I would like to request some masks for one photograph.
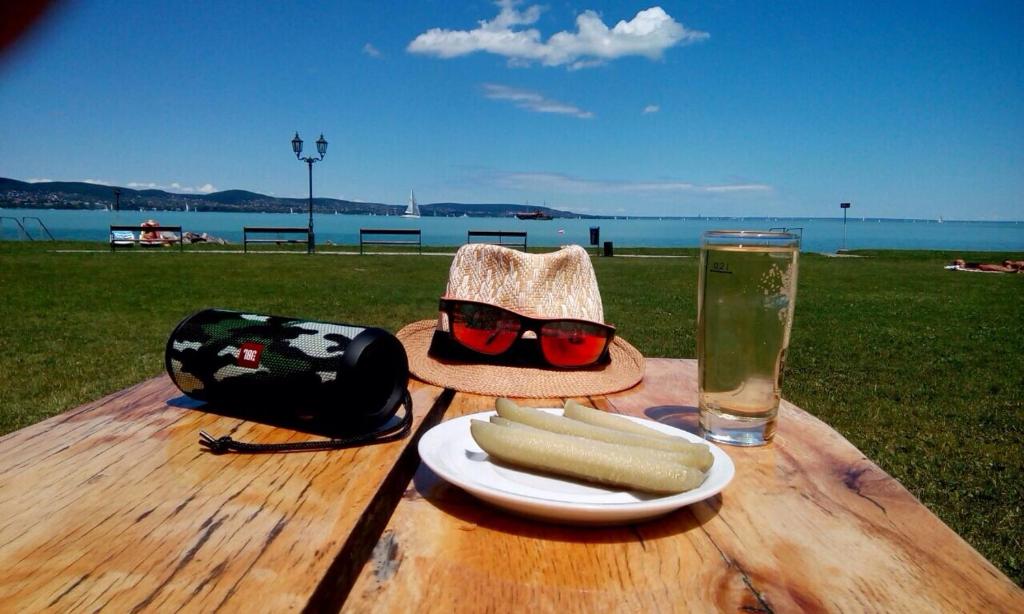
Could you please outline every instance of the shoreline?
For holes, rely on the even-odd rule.
[[[628,215],[594,215],[569,212],[573,215],[559,215],[548,221],[634,221],[691,221],[695,222],[718,221],[841,222],[845,219],[841,216],[787,216],[783,215],[715,216],[693,215],[650,215],[646,216]],[[236,209],[219,209],[197,210],[147,208],[115,210],[91,207],[0,207],[0,212],[35,211],[46,211],[128,215],[137,213],[147,215],[157,214],[220,215],[306,215],[306,210],[299,212],[290,212],[269,209],[240,211]],[[994,224],[1024,225],[1024,219],[946,219],[941,217],[931,218],[907,218],[872,216],[849,216],[846,221],[854,223]],[[315,216],[332,216],[402,218],[401,214],[385,215],[350,212],[313,210]],[[501,216],[467,214],[468,219],[485,220],[511,220],[513,215]],[[461,215],[423,215],[420,219],[461,219]],[[392,207],[404,207],[404,205],[386,205]]]
[[[597,248],[611,242],[615,250],[622,248],[669,249],[697,249],[703,232],[727,228],[753,230],[785,230],[801,235],[801,251],[825,253],[869,249],[986,251],[1024,251],[1024,224],[1015,222],[862,221],[856,218],[844,224],[841,219],[707,218],[560,219],[547,221],[519,220],[514,218],[438,217],[407,218],[365,215],[315,215],[313,221],[317,245],[358,246],[363,228],[420,230],[423,247],[436,251],[467,242],[471,232],[514,231],[528,234],[529,248],[576,244]],[[185,232],[204,233],[240,244],[245,226],[276,227],[307,227],[308,215],[288,214],[149,212],[114,212],[63,210],[4,210],[0,216],[0,240],[54,237],[61,240],[106,242],[111,225],[138,225],[151,218],[165,226],[180,226]]]
[[[1012,259],[1024,259],[1024,249],[1017,250],[993,249],[989,250],[941,248],[933,249],[911,248],[865,248],[840,251],[801,250],[801,254],[839,260],[884,257],[887,253],[897,257],[915,257],[951,260],[962,255],[966,259],[996,259],[997,254]],[[116,254],[153,254],[172,253],[220,255],[295,255],[308,256],[303,245],[286,245],[258,248],[244,252],[240,243],[229,242],[225,245],[210,243],[185,244],[183,251],[176,246],[154,248],[133,246],[117,248]],[[581,245],[595,260],[634,259],[691,259],[699,257],[700,247],[659,247],[621,245],[615,244],[613,257],[602,256],[600,247]],[[382,248],[372,251],[367,247],[361,255],[358,244],[318,243],[314,256],[453,256],[461,245],[431,245],[421,253],[413,250],[403,251],[399,248],[392,251]],[[20,240],[0,239],[0,249],[7,247],[20,251],[16,246],[36,247],[42,252],[58,254],[111,254],[109,243],[101,240]],[[547,253],[559,247],[539,245],[529,247],[529,253]]]

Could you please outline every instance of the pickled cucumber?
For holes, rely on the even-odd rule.
[[[680,437],[664,436],[658,437],[610,428],[551,414],[537,409],[519,406],[507,399],[498,399],[496,406],[499,417],[548,431],[616,444],[632,446],[646,450],[658,450],[669,451],[677,454],[677,461],[694,467],[702,471],[707,471],[713,463],[713,457],[707,444],[692,443]]]
[[[635,448],[535,429],[520,429],[478,420],[471,420],[471,435],[478,445],[493,458],[514,465],[547,473],[628,489],[660,494],[676,494],[696,488],[704,481],[705,474],[695,468],[675,462],[637,453]]]

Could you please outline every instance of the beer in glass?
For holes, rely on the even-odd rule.
[[[698,354],[700,423],[706,438],[719,442],[748,446],[767,444],[774,435],[780,398],[783,373],[793,317],[798,273],[799,236],[790,233],[761,231],[708,231],[702,237],[699,283],[697,350]]]

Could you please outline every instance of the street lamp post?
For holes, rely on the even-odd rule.
[[[847,210],[852,206],[848,203],[841,203],[840,206],[843,211],[844,215],[844,232],[843,251],[847,251]]]
[[[302,157],[303,142],[297,132],[291,142],[293,150],[298,160],[306,162],[308,166],[309,174],[309,213],[308,226],[309,234],[307,252],[312,254],[315,250],[313,215],[312,174],[313,163],[324,160],[328,143],[322,133],[319,139],[315,142],[319,158],[309,157]]]

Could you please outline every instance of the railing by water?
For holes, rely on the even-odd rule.
[[[22,234],[30,240],[33,240],[30,234],[26,230],[21,222],[16,217],[6,216],[0,216],[0,232],[2,232],[3,220],[11,220],[17,225],[21,232],[19,235],[19,239]]]
[[[25,216],[20,219],[12,216],[0,216],[0,233],[2,233],[4,220],[11,220],[17,225],[19,232],[19,239],[23,236],[33,242],[35,239],[26,228],[26,224],[30,221],[35,221],[41,230],[52,241],[56,240],[40,218],[36,216]]]
[[[26,233],[26,235],[28,234],[24,227],[28,220],[34,220],[39,226],[46,235],[51,241],[55,241],[55,239],[43,222],[39,217],[33,216],[28,216],[26,217],[22,217],[22,226]]]

